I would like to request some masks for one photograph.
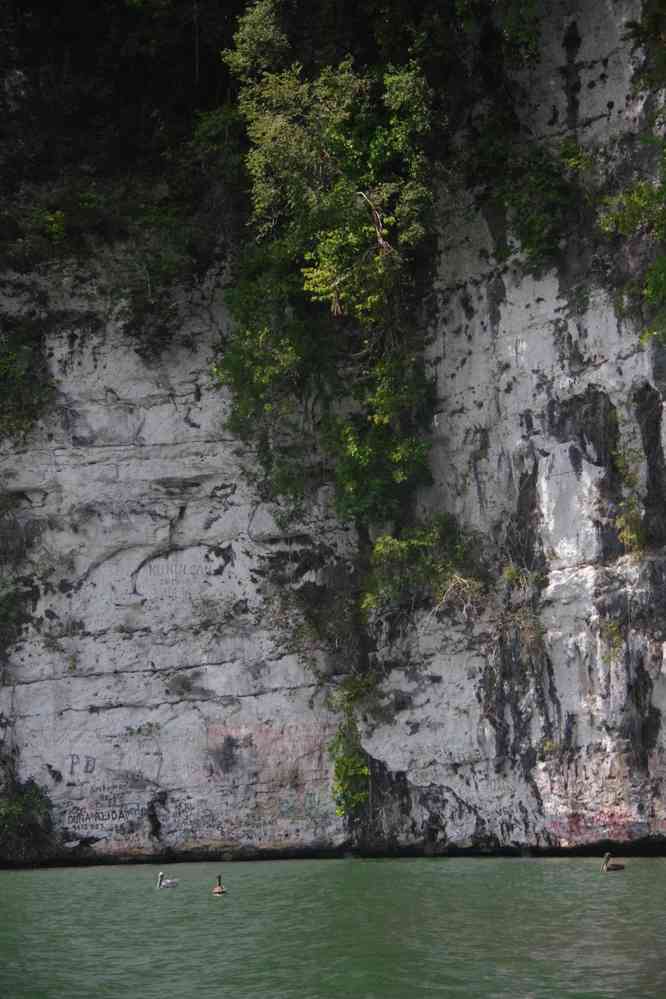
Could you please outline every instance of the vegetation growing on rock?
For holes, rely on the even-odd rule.
[[[666,8],[662,0],[648,0],[643,6],[640,20],[628,23],[628,33],[637,49],[643,52],[643,61],[635,81],[637,89],[641,87],[652,91],[657,99],[650,102],[646,118],[647,129],[643,135],[643,174],[604,198],[599,208],[599,224],[603,232],[642,240],[646,262],[642,276],[627,283],[625,290],[629,299],[637,299],[647,313],[648,321],[643,334],[643,342],[655,337],[662,343],[666,342],[666,143],[663,134],[664,123],[663,96],[666,85],[666,65],[663,42],[666,29]],[[651,169],[645,170],[646,161],[650,161]]]
[[[414,602],[467,607],[483,593],[486,580],[472,536],[447,516],[420,525],[413,511],[414,491],[429,480],[428,432],[433,390],[421,356],[427,343],[429,282],[437,230],[443,229],[457,189],[472,187],[482,205],[500,214],[506,239],[496,247],[499,262],[517,248],[536,271],[556,257],[574,220],[580,194],[575,177],[585,166],[578,148],[540,145],[521,128],[506,83],[506,66],[535,58],[536,4],[527,0],[433,2],[316,0],[311,6],[271,0],[223,5],[209,0],[105,0],[102,14],[81,3],[5,5],[6,56],[0,209],[0,241],[6,264],[19,272],[43,271],[84,254],[104,262],[108,294],[126,307],[126,327],[155,350],[175,329],[173,285],[196,280],[219,254],[221,233],[234,231],[237,243],[230,255],[232,329],[221,346],[214,371],[233,396],[232,429],[254,443],[266,473],[266,496],[288,495],[301,502],[312,487],[334,481],[339,515],[358,527],[366,585],[354,591],[367,615]],[[19,327],[7,321],[0,347],[0,435],[24,436],[51,398],[39,326]],[[368,771],[359,736],[355,697],[346,699],[333,751],[337,807],[347,816],[364,805]],[[605,228],[625,234],[647,231],[659,246],[664,240],[663,181],[642,181],[607,202]],[[658,256],[645,277],[644,296],[659,326],[666,312],[666,269]],[[639,547],[640,510],[626,481],[628,493],[616,522],[625,547]],[[0,594],[7,644],[20,632],[14,588]],[[533,612],[523,610],[510,627],[526,644],[539,645]],[[337,639],[323,603],[311,617],[331,644]],[[528,590],[527,569],[510,567],[505,580],[515,590]],[[363,627],[350,596],[342,624]],[[368,650],[357,657],[365,670]]]
[[[366,612],[389,608],[407,599],[413,602],[419,598],[432,603],[437,607],[465,607],[475,604],[481,598],[488,573],[482,562],[479,540],[473,533],[462,529],[453,516],[443,514],[434,518],[432,522],[405,530],[399,539],[390,535],[381,535],[372,548],[371,565],[361,606]]]
[[[0,753],[0,862],[11,863],[22,863],[42,859],[51,847],[53,830],[51,810],[52,806],[47,794],[33,779],[21,782],[16,779],[13,759],[10,755]]]
[[[332,791],[336,807],[336,813],[352,822],[358,819],[369,798],[371,777],[368,757],[362,746],[356,714],[357,705],[363,701],[375,686],[376,678],[367,675],[348,677],[342,685],[337,695],[337,708],[342,713],[336,734],[330,744],[329,750],[333,763],[333,780]]]
[[[299,17],[279,0],[258,0],[245,11],[225,60],[238,80],[240,109],[250,143],[246,159],[252,209],[250,224],[254,239],[237,263],[237,276],[230,300],[235,327],[221,354],[216,373],[234,392],[233,428],[261,443],[261,453],[275,490],[302,491],[302,482],[323,475],[335,479],[339,514],[364,524],[396,519],[416,486],[428,481],[428,445],[424,432],[430,412],[430,388],[420,360],[424,342],[421,290],[431,259],[435,221],[435,191],[448,175],[479,169],[453,147],[451,123],[473,88],[469,70],[480,56],[481,35],[497,59],[530,55],[534,28],[533,5],[463,3],[446,10],[428,2],[415,13],[397,1],[379,11],[371,1],[363,5],[367,29],[355,37],[316,30],[317,20],[336,5],[323,3]],[[554,178],[527,188],[531,206],[515,205],[519,225],[541,213],[530,234],[531,241],[553,241],[552,190],[560,197]],[[325,459],[323,466],[294,453],[293,440],[304,438]],[[507,197],[516,189],[515,178],[505,170]],[[525,167],[522,181],[538,173]],[[456,71],[464,82],[451,83]]]
[[[46,408],[53,397],[53,390],[43,349],[46,323],[37,319],[0,316],[0,437],[9,437],[19,440],[23,439]]]

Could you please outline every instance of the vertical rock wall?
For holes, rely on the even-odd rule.
[[[440,395],[433,436],[434,487],[421,500],[424,511],[451,510],[482,532],[520,583],[501,589],[467,620],[428,612],[417,616],[379,651],[380,659],[393,665],[387,687],[402,708],[390,724],[368,724],[365,744],[372,756],[403,776],[409,789],[411,828],[389,808],[375,821],[391,835],[409,837],[417,831],[434,847],[455,844],[570,846],[606,840],[631,840],[664,834],[666,814],[662,783],[666,757],[661,723],[666,701],[664,657],[662,381],[663,347],[639,345],[640,324],[622,316],[613,279],[618,269],[630,272],[631,260],[610,261],[585,213],[551,269],[530,273],[517,247],[505,262],[497,258],[507,233],[479,210],[472,191],[443,234],[432,357]],[[623,168],[641,124],[647,97],[631,89],[636,61],[625,35],[627,21],[641,16],[637,3],[549,3],[541,62],[514,83],[525,125],[543,142],[569,136],[598,157],[605,175]],[[652,539],[646,551],[630,551],[620,541],[621,516],[631,508]]]
[[[355,534],[335,521],[323,490],[300,524],[286,528],[262,495],[254,457],[225,431],[225,397],[209,384],[210,351],[225,323],[220,274],[184,306],[181,335],[156,359],[142,360],[112,306],[74,272],[46,283],[47,313],[59,317],[47,340],[58,398],[24,448],[4,447],[0,461],[5,502],[0,531],[15,615],[3,630],[0,738],[22,781],[33,778],[48,789],[65,851],[112,856],[269,850],[288,852],[339,847],[349,836],[332,803],[329,743],[339,720],[332,692],[360,655],[343,607],[354,578],[357,550]],[[512,573],[483,603],[456,613],[429,608],[378,624],[370,660],[382,679],[359,720],[372,777],[363,837],[375,848],[552,847],[664,835],[666,820],[663,795],[666,619],[663,544],[662,348],[639,345],[640,326],[618,310],[614,271],[635,266],[631,251],[614,263],[602,252],[588,211],[550,269],[531,274],[516,245],[504,260],[505,221],[485,216],[472,191],[460,196],[459,216],[442,224],[430,360],[439,398],[432,431],[434,485],[419,497],[420,512],[451,511],[482,534]],[[545,4],[542,59],[513,82],[526,127],[542,142],[570,136],[600,156],[608,172],[620,167],[643,120],[645,97],[632,91],[633,60],[624,25],[640,13],[636,2],[553,1]],[[619,529],[630,502],[646,524],[651,541],[646,551],[626,552]],[[28,308],[21,279],[5,281],[3,311]]]
[[[292,615],[283,598],[286,587],[311,579],[318,565],[344,563],[352,538],[329,517],[326,495],[293,534],[279,527],[248,481],[255,459],[225,432],[225,397],[210,384],[211,347],[225,321],[221,300],[222,278],[213,276],[197,300],[188,299],[182,333],[159,357],[144,361],[96,292],[72,274],[50,282],[47,315],[60,315],[59,325],[48,337],[50,364],[57,389],[56,403],[23,449],[5,449],[0,464],[7,507],[0,520],[4,554],[15,558],[11,583],[25,619],[19,639],[3,651],[0,721],[4,752],[16,756],[19,775],[47,788],[66,847],[77,853],[83,846],[103,854],[142,855],[172,849],[183,851],[276,849],[289,852],[337,844],[345,835],[330,794],[328,745],[336,723],[316,674],[317,649],[306,662],[295,641]],[[3,303],[5,310],[21,309],[20,281],[14,280]]]

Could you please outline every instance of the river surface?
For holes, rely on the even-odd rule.
[[[172,865],[163,869],[180,883],[175,889],[156,891],[157,867],[147,865],[0,871],[0,998],[5,999],[354,999],[423,999],[466,997],[525,999],[666,997],[666,858],[631,858],[623,873],[601,876],[599,859],[441,859],[339,860]],[[215,898],[209,891],[220,872],[229,893]]]

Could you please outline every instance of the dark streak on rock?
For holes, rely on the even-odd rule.
[[[147,806],[146,813],[150,828],[150,836],[158,840],[161,838],[161,822],[157,812],[158,806],[165,807],[168,795],[166,791],[160,791],[150,800]]]
[[[236,766],[238,758],[238,751],[240,747],[240,743],[238,739],[230,735],[226,735],[223,741],[222,747],[210,750],[209,754],[216,768],[223,773],[228,773]]]
[[[634,392],[633,398],[637,421],[641,429],[642,441],[647,463],[647,474],[644,525],[649,543],[655,545],[663,545],[666,540],[666,466],[661,441],[662,417],[662,400],[660,392],[646,383]]]
[[[636,766],[644,771],[648,770],[649,753],[656,747],[661,726],[661,711],[652,703],[653,683],[641,660],[635,663],[633,675],[629,681],[625,711],[625,716],[621,729],[621,735],[628,740],[631,746]]]
[[[560,71],[563,78],[563,83],[567,105],[567,128],[573,131],[577,130],[579,115],[579,94],[581,89],[580,70],[580,64],[576,62],[576,57],[582,44],[582,39],[576,22],[572,21],[565,32],[562,44],[566,54],[566,65]]]

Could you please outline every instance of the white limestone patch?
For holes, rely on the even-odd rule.
[[[635,94],[633,80],[642,53],[632,53],[626,34],[629,22],[640,20],[641,0],[583,0],[573,4],[563,0],[549,0],[540,6],[540,60],[531,68],[515,76],[523,99],[519,104],[520,111],[532,134],[557,138],[574,130],[581,142],[606,142],[611,136],[638,129],[645,95]]]
[[[594,522],[598,487],[605,471],[582,460],[577,470],[573,469],[568,445],[560,445],[551,452],[547,460],[540,465],[538,477],[538,490],[542,521],[541,537],[551,565],[555,569],[562,564],[594,561],[600,554],[599,536]]]

